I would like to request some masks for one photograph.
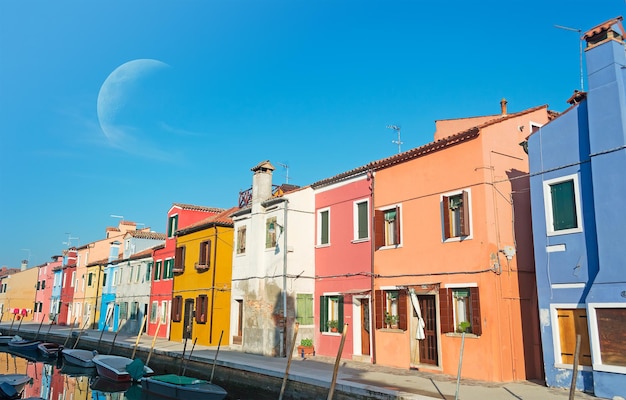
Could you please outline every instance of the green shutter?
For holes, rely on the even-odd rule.
[[[328,301],[326,297],[324,296],[320,296],[320,319],[319,328],[320,332],[324,332],[327,330],[326,323],[328,319]]]
[[[358,235],[357,239],[363,239],[368,237],[368,211],[367,207],[368,203],[366,202],[362,202],[357,205],[358,229],[357,235]]]
[[[575,201],[574,182],[571,180],[559,183],[550,186],[551,190],[553,221],[553,227],[554,231],[577,228],[576,199]]]
[[[338,332],[342,332],[343,331],[344,323],[344,298],[343,296],[339,296],[337,297],[338,303]]]
[[[327,211],[322,211],[321,214],[321,226],[320,228],[321,232],[321,236],[320,243],[323,244],[328,244],[329,242],[329,212]]]
[[[311,325],[315,322],[313,320],[312,309],[312,294],[297,294],[297,321],[302,325]]]

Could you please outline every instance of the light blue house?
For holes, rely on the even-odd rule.
[[[109,254],[109,263],[104,267],[103,284],[100,311],[98,325],[98,330],[117,331],[118,327],[119,306],[116,306],[115,302],[116,298],[116,284],[118,280],[118,265],[112,262],[118,259],[121,242],[115,241],[111,243]]]
[[[576,388],[603,398],[626,397],[626,241],[624,231],[626,224],[626,127],[626,62],[622,17],[618,17],[597,26],[585,33],[588,92],[575,92],[569,101],[572,106],[559,116],[532,134],[528,140],[530,168],[532,219],[538,295],[546,384],[550,386],[569,387],[572,381],[578,335],[580,339]]]

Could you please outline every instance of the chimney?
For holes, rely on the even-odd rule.
[[[21,271],[25,271],[27,269],[28,265],[28,260],[22,260],[21,265]]]
[[[585,33],[582,39],[586,40],[586,51],[603,43],[614,40],[622,44],[624,40],[624,29],[622,23],[622,16],[607,21],[591,29]],[[621,31],[621,35],[618,31],[617,30]]]
[[[507,101],[504,97],[500,102],[501,108],[501,114],[502,116],[506,116],[507,114]]]
[[[252,203],[253,207],[268,199],[272,196],[272,174],[275,169],[268,159],[258,164],[250,170],[254,172],[253,178],[252,193]]]

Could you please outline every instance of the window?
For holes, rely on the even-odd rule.
[[[176,230],[177,232],[178,222],[178,215],[176,214],[171,216],[170,216],[168,220],[168,233],[167,237],[170,238],[174,237]]]
[[[93,277],[93,273],[88,273],[87,285],[90,287],[92,286]]]
[[[408,312],[408,300],[406,291],[393,288],[389,289],[379,290],[375,290],[375,298],[376,328],[379,329],[397,324],[397,329],[406,330],[407,328]]]
[[[151,279],[151,275],[153,267],[153,262],[148,262],[146,271],[146,275],[145,278],[148,283]]]
[[[244,254],[246,250],[246,226],[239,226],[237,232],[237,254]]]
[[[396,246],[400,245],[401,241],[400,216],[401,207],[397,206],[386,210],[375,210],[375,225],[376,233],[375,231],[376,248],[387,246]]]
[[[137,284],[140,280],[141,274],[141,265],[138,265],[136,271],[137,271],[136,274],[135,281]]]
[[[103,273],[103,277],[102,286],[105,287],[106,287],[107,277],[107,273],[105,272]]]
[[[44,279],[41,283],[41,287],[42,291],[44,288],[45,290],[46,282]]]
[[[210,269],[211,246],[211,240],[207,240],[200,243],[199,256],[198,262],[196,268],[200,270]]]
[[[587,314],[585,309],[573,308],[557,308],[555,311],[557,320],[555,326],[559,331],[554,335],[556,359],[556,363],[565,364],[573,364],[577,335],[581,334],[581,340],[579,360],[579,364],[585,366],[592,366],[591,359],[590,344],[589,340]]]
[[[354,213],[354,240],[358,240],[367,239],[369,236],[369,209],[368,202],[366,199],[365,201],[355,202]]]
[[[157,261],[154,269],[154,279],[155,281],[159,281],[161,279],[162,261],[158,260],[160,261]]]
[[[76,273],[76,271],[73,271],[71,276],[70,287],[75,287]]]
[[[133,266],[130,266],[130,273],[129,271],[127,283],[132,283],[132,277],[134,274],[135,268],[134,264]]]
[[[342,332],[343,326],[343,296],[338,295],[320,296],[320,332]]]
[[[318,245],[328,245],[329,243],[330,230],[329,223],[329,216],[330,210],[327,209],[318,211],[317,223],[318,229],[318,240],[317,238]]]
[[[37,284],[36,290],[40,290],[41,288],[41,282],[43,281],[38,281]]]
[[[298,293],[296,299],[296,321],[301,325],[314,325],[313,306],[313,294],[306,294]]]
[[[169,310],[169,301],[162,301],[161,306],[161,324],[165,324],[166,323],[168,308]]]
[[[131,305],[130,315],[130,319],[135,320],[136,320],[138,316],[138,312],[139,304],[138,302],[132,302]]]
[[[115,270],[113,270],[112,282],[112,286],[115,286],[117,282],[119,274],[119,272],[116,268]]]
[[[173,278],[174,266],[174,264],[175,260],[170,258],[171,259],[166,259],[164,264],[163,279],[169,279]]]
[[[128,303],[126,302],[122,302],[120,303],[119,304],[119,319],[127,319],[128,315]]]
[[[444,240],[465,237],[470,235],[470,226],[469,191],[462,191],[460,193],[442,196],[443,233],[444,235]]]
[[[186,247],[184,246],[180,246],[182,247],[177,247],[175,252],[174,271],[172,271],[176,273],[180,273],[184,272],[185,264],[185,251]]]
[[[202,324],[207,323],[208,301],[208,297],[205,295],[201,295],[196,298],[196,322]]]
[[[624,373],[624,367],[626,367],[626,353],[624,350],[624,343],[626,343],[626,333],[624,329],[624,321],[626,321],[626,309],[623,302],[618,304],[598,304],[597,307],[590,310],[590,316],[595,317],[595,323],[591,322],[592,326],[597,326],[598,343],[594,347],[594,355],[600,353],[596,364],[601,364],[600,369],[613,372]],[[613,306],[613,308],[608,307]]]
[[[276,235],[277,228],[277,224],[276,217],[266,219],[266,235],[265,248],[272,248],[276,246],[276,242],[277,234]]]
[[[471,333],[478,336],[482,334],[481,326],[480,307],[478,287],[472,286],[467,287],[451,287],[441,288],[439,292],[440,317],[441,329],[442,333]]]
[[[153,301],[151,305],[150,316],[150,323],[155,323],[157,322],[158,308],[158,303],[157,301]]]
[[[578,185],[578,179],[576,175],[571,175],[565,177],[544,181],[544,197],[547,231],[548,235],[565,234],[582,231],[582,226],[580,204],[578,197],[579,190]]]
[[[172,321],[175,322],[179,322],[181,321],[182,309],[183,299],[182,301],[182,296],[176,296],[173,298],[172,307]]]

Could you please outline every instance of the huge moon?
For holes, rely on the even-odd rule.
[[[137,92],[150,91],[150,78],[159,71],[168,68],[169,65],[161,61],[153,59],[135,59],[119,66],[105,79],[99,91],[97,102],[97,116],[102,131],[112,144],[119,146],[126,140],[133,139],[133,123],[126,114],[132,115],[138,103],[144,103],[137,97]]]

